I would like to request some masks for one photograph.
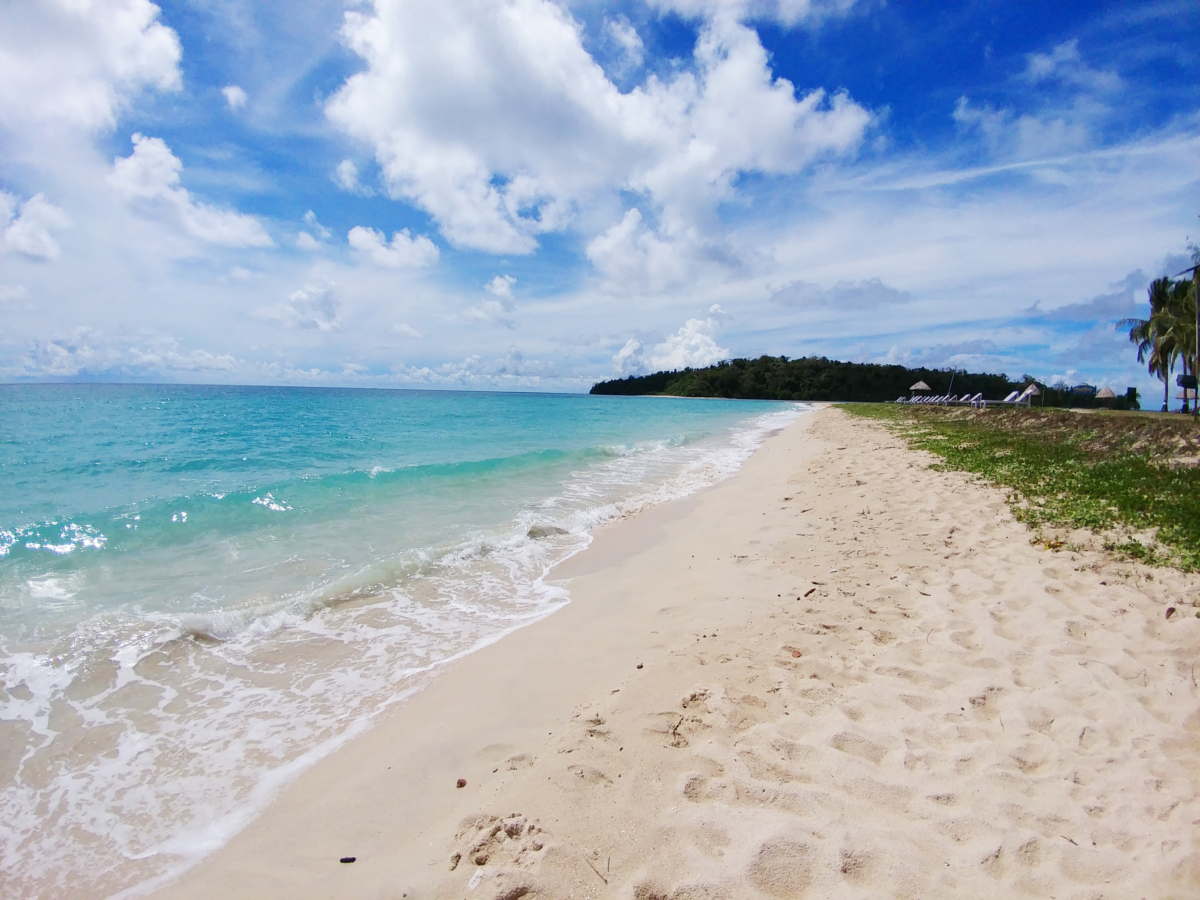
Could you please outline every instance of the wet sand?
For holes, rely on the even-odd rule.
[[[554,571],[573,595],[568,608],[459,661],[370,730],[300,776],[262,816],[157,897],[459,898],[914,897],[1186,897],[1200,894],[1200,692],[1192,672],[1200,650],[1196,579],[1083,553],[1054,553],[1031,545],[1028,531],[1012,520],[1001,492],[958,473],[942,473],[877,426],[827,408],[774,435],[728,482],[601,530],[591,548]]]

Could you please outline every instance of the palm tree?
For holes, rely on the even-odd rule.
[[[1178,281],[1171,285],[1171,309],[1175,317],[1174,329],[1180,343],[1180,354],[1183,359],[1183,373],[1186,377],[1190,368],[1190,374],[1198,374],[1196,363],[1196,304],[1192,281]],[[1187,413],[1188,403],[1188,390],[1183,388],[1183,410]],[[1200,399],[1196,403],[1196,409],[1200,410]]]
[[[1195,303],[1190,282],[1176,282],[1171,284],[1165,306],[1160,310],[1157,330],[1160,339],[1166,350],[1182,361],[1183,375],[1196,374],[1196,368],[1194,364],[1196,342]],[[1188,391],[1185,387],[1183,409],[1186,414],[1189,410]]]
[[[1171,279],[1164,277],[1154,281],[1148,291],[1148,299],[1151,307],[1149,319],[1127,318],[1117,323],[1117,328],[1129,328],[1129,340],[1136,345],[1138,363],[1148,363],[1149,372],[1164,381],[1164,412],[1169,407],[1169,378],[1178,355],[1173,339],[1167,337],[1170,331],[1170,317],[1165,314],[1171,303]]]
[[[1178,273],[1175,278],[1191,273],[1190,280],[1177,283],[1173,292],[1173,300],[1178,306],[1180,315],[1185,316],[1191,324],[1189,345],[1192,353],[1193,364],[1192,371],[1193,376],[1200,376],[1200,311],[1200,249],[1191,244],[1193,266]],[[1195,405],[1195,415],[1200,418],[1200,391],[1197,391],[1197,401]]]
[[[1169,407],[1170,377],[1177,361],[1181,361],[1185,383],[1188,375],[1200,376],[1200,357],[1197,338],[1200,327],[1200,311],[1197,307],[1197,291],[1200,280],[1200,264],[1178,274],[1190,274],[1191,278],[1177,282],[1168,277],[1156,279],[1149,287],[1150,316],[1146,319],[1126,318],[1117,323],[1119,328],[1128,328],[1129,339],[1137,348],[1138,362],[1148,364],[1149,372],[1164,381],[1164,412]],[[1189,412],[1189,395],[1185,387],[1183,411]],[[1193,254],[1194,261],[1200,262],[1200,250]],[[1200,397],[1194,407],[1200,417]]]

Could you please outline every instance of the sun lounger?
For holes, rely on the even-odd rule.
[[[989,404],[1002,405],[1013,405],[1022,401],[1019,401],[1020,391],[1013,391],[1002,400],[981,400],[979,404],[981,408],[986,408]]]

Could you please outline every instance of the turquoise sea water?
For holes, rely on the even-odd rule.
[[[147,889],[225,841],[293,775],[365,727],[381,709],[421,687],[439,665],[555,610],[570,598],[543,579],[550,566],[585,547],[595,525],[709,485],[735,471],[766,433],[799,413],[795,404],[549,395],[217,387],[0,385],[0,867],[13,896],[41,896],[53,890],[109,894]]]

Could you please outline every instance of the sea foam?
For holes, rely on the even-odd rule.
[[[38,555],[8,556],[0,589],[0,717],[16,774],[0,788],[0,862],[13,897],[75,891],[134,896],[164,882],[227,840],[297,774],[367,727],[382,710],[421,689],[440,667],[551,613],[570,600],[565,590],[546,581],[553,566],[586,548],[596,526],[703,488],[734,472],[766,435],[800,413],[796,405],[700,404],[650,400],[638,407],[639,420],[610,423],[568,446],[547,451],[522,433],[510,439],[514,453],[432,463],[398,457],[348,470],[344,464],[256,484],[204,482],[183,502],[176,496],[115,507],[111,520],[140,526],[113,557],[114,544],[80,546],[71,570],[48,570]],[[216,464],[189,468],[171,460],[175,470],[217,472]],[[118,586],[103,584],[106,570],[125,578]],[[587,411],[621,409],[586,399]],[[521,411],[538,408],[533,398],[517,403]]]

